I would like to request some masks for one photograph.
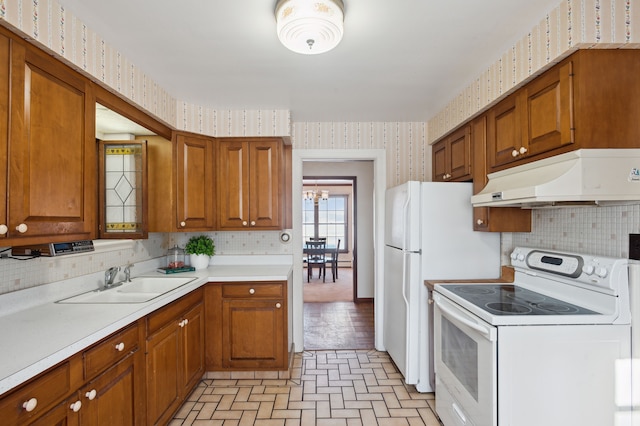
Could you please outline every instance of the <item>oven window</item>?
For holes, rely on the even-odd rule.
[[[477,343],[452,323],[444,317],[442,317],[441,328],[442,328],[441,339],[441,357],[443,362],[476,401],[478,400],[478,348]]]

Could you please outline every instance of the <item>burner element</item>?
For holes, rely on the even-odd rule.
[[[457,287],[457,290],[461,293],[475,295],[483,295],[494,294],[497,292],[496,291],[490,288],[478,286],[470,285],[464,285],[466,286],[461,286]]]
[[[532,309],[526,306],[519,304],[515,303],[495,302],[485,304],[486,308],[495,311],[502,313],[519,314],[527,314],[532,312]]]
[[[577,308],[564,304],[548,302],[541,303],[532,304],[539,309],[550,311],[556,313],[574,313],[579,311]]]

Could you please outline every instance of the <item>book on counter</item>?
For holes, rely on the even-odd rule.
[[[191,266],[181,266],[183,267],[171,268],[165,267],[161,267],[157,268],[157,272],[168,274],[178,273],[185,272],[195,271],[195,268]]]

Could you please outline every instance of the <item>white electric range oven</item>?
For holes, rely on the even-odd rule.
[[[510,257],[515,271],[514,282],[507,284],[436,284],[434,295],[434,333],[436,388],[436,411],[445,426],[465,425],[488,426],[590,426],[613,425],[616,413],[615,394],[616,388],[615,361],[631,358],[631,317],[629,295],[628,260],[572,253],[561,253],[529,248],[516,248]]]

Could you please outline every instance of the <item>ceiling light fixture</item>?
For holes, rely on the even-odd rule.
[[[285,47],[297,53],[306,54],[318,54],[326,52],[338,45],[343,36],[343,2],[339,0],[279,0],[275,8],[278,38]]]

